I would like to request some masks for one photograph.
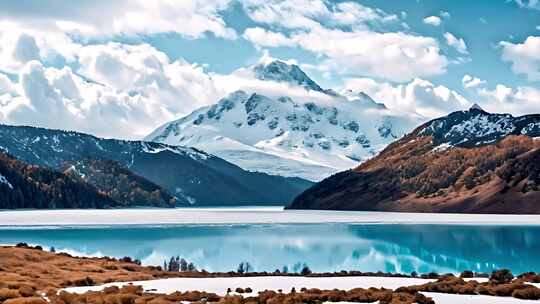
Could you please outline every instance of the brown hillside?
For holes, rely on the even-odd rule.
[[[540,213],[540,142],[527,136],[516,136],[512,135],[495,144],[474,148],[468,148],[435,146],[431,136],[408,136],[392,144],[379,155],[352,170],[336,174],[305,192],[294,201],[290,208],[305,209],[367,210],[388,211],[419,212],[497,213]]]

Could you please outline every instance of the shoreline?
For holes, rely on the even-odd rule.
[[[78,297],[97,296],[112,290],[133,289],[139,289],[142,294],[161,295],[168,299],[174,294],[180,299],[187,299],[197,295],[204,297],[211,295],[223,303],[247,303],[251,300],[264,298],[268,296],[276,297],[282,300],[303,298],[308,299],[318,298],[326,303],[342,303],[375,302],[374,300],[392,299],[392,303],[405,303],[446,304],[461,303],[490,304],[539,303],[540,293],[540,284],[516,280],[498,285],[492,285],[491,279],[461,278],[448,276],[437,279],[430,279],[368,276],[364,277],[290,277],[286,276],[268,277],[189,278],[184,277],[130,282],[114,282],[97,286],[83,287],[70,287],[62,290]],[[399,302],[393,302],[394,298],[400,298]],[[387,293],[382,296],[376,293]]]
[[[80,227],[114,227],[150,225],[154,226],[189,225],[235,225],[278,224],[288,225],[301,224],[333,224],[398,225],[402,224],[413,225],[474,225],[497,226],[540,226],[540,215],[464,214],[438,213],[407,213],[385,212],[345,211],[283,210],[271,208],[266,209],[250,207],[237,209],[233,208],[210,208],[140,209],[81,209],[0,211],[0,228],[29,228]]]
[[[426,278],[406,277],[389,274],[384,278],[378,273],[366,273],[362,276],[351,276],[349,272],[333,273],[331,277],[321,274],[285,276],[281,274],[262,276],[258,273],[244,273],[166,272],[155,266],[142,266],[130,258],[91,258],[73,257],[67,254],[47,252],[40,248],[20,244],[16,247],[0,247],[0,295],[10,300],[43,304],[48,302],[69,304],[82,303],[102,303],[105,298],[121,300],[127,297],[139,303],[156,300],[160,303],[198,303],[208,300],[225,304],[250,303],[308,303],[345,302],[372,302],[413,304],[456,303],[451,301],[468,299],[467,303],[524,303],[522,299],[540,299],[540,281],[540,275],[528,273],[516,278],[507,271],[503,270],[492,273],[489,278],[464,278],[472,273],[464,273],[463,278],[452,275],[434,275]],[[441,298],[450,300],[440,302]],[[88,299],[100,300],[95,302]]]

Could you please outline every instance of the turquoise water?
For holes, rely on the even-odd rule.
[[[291,271],[304,263],[316,272],[347,270],[378,271],[408,273],[415,271],[420,273],[431,272],[459,272],[466,269],[485,272],[501,268],[509,268],[515,273],[530,271],[540,272],[540,226],[497,226],[389,224],[302,224],[280,225],[266,225],[127,226],[117,227],[34,227],[0,228],[0,244],[23,242],[42,245],[46,248],[53,246],[58,250],[80,255],[99,256],[103,255],[120,257],[129,256],[142,260],[143,264],[160,265],[172,255],[179,255],[209,271],[233,271],[241,261],[247,261],[258,271],[273,271],[286,265]]]

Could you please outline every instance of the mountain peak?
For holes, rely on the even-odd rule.
[[[260,80],[268,80],[280,82],[285,82],[300,86],[306,89],[321,92],[325,91],[314,81],[297,65],[288,63],[278,60],[274,60],[267,63],[261,63],[254,66],[253,70],[256,78]]]
[[[361,91],[360,92],[351,90],[352,89],[342,90],[341,94],[347,98],[349,100],[358,104],[362,107],[366,109],[378,109],[382,110],[387,109],[383,102],[381,103],[377,102],[367,94],[365,92]]]
[[[471,107],[469,111],[459,111],[451,113],[446,116],[430,121],[417,130],[417,135],[423,136],[427,135],[432,136],[434,141],[437,145],[448,144],[452,146],[469,147],[476,147],[491,144],[499,141],[510,135],[525,135],[531,137],[536,137],[540,136],[540,115],[531,115],[516,117],[509,114],[500,114],[484,112],[478,105]]]
[[[357,94],[359,98],[372,101],[374,102],[372,98],[364,92],[362,91]]]
[[[370,96],[363,92],[357,93],[358,99],[363,105],[364,106],[370,108],[383,109],[387,109],[384,103],[379,103],[372,99]]]
[[[474,103],[469,109],[469,111],[477,110],[481,111],[486,112],[481,106],[476,103]]]

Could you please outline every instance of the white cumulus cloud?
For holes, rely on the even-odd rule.
[[[299,32],[286,36],[276,32],[272,32],[256,28],[246,29],[244,37],[256,44],[267,47],[284,46],[293,46],[300,47],[322,56],[320,69],[340,74],[359,74],[384,78],[395,81],[406,81],[421,76],[427,76],[445,73],[448,60],[441,54],[437,41],[431,38],[411,35],[400,32],[392,33],[380,33],[368,31],[361,31],[349,32],[336,29],[330,29],[322,28],[308,32]]]
[[[62,65],[68,62],[73,61],[74,57],[81,45],[73,43],[64,33],[37,30],[29,28],[20,27],[13,23],[0,21],[0,71],[2,71],[16,74],[28,61],[37,60],[53,65]]]
[[[273,47],[290,46],[294,46],[296,42],[283,34],[279,32],[272,32],[267,30],[260,27],[255,27],[253,28],[249,28],[244,31],[243,36],[245,39],[251,42],[255,45],[259,47]]]
[[[423,19],[423,21],[424,23],[429,25],[436,26],[436,27],[441,25],[442,21],[440,17],[436,16],[430,16]]]
[[[496,112],[510,113],[516,115],[524,115],[534,113],[540,113],[540,91],[539,89],[527,86],[509,87],[502,84],[497,84],[494,89],[482,88],[477,91],[478,95],[484,98],[485,109]]]
[[[441,17],[447,19],[451,18],[451,14],[447,11],[441,11],[440,14]]]
[[[515,115],[524,115],[534,113],[540,113],[540,89],[527,86],[522,86],[512,87],[502,84],[497,84],[491,87],[486,81],[470,75],[465,75],[463,79],[463,85],[478,103],[486,110],[490,112],[501,113],[509,113]]]
[[[345,26],[353,26],[356,28],[365,28],[367,24],[374,23],[381,23],[394,22],[398,20],[398,16],[391,14],[386,14],[383,10],[367,7],[355,2],[342,2],[335,4],[322,0],[291,0],[287,1],[277,0],[265,1],[267,0],[245,0],[241,2],[246,12],[250,18],[257,22],[272,25],[277,25],[291,29],[311,29],[323,26],[333,27],[338,25]]]
[[[8,77],[7,75],[0,73],[0,96],[6,94],[14,92],[14,86],[12,82]]]
[[[462,38],[458,38],[451,33],[447,32],[444,34],[444,38],[445,38],[448,45],[452,47],[457,51],[462,54],[467,55],[468,53],[467,47],[465,42]]]
[[[519,7],[524,8],[526,8],[540,10],[540,0],[515,0]]]
[[[80,1],[60,0],[49,2],[45,5],[41,1],[31,0],[22,2],[10,1],[0,1],[0,20],[4,19],[36,29],[46,29],[52,31],[62,31],[77,35],[90,36],[106,36],[122,34],[148,34],[168,32],[173,32],[190,37],[199,37],[210,31],[217,36],[225,38],[236,38],[235,30],[227,27],[220,13],[229,7],[231,0],[204,0],[182,1],[154,0],[150,1],[142,0],[89,1],[85,0]]]
[[[462,83],[464,88],[473,88],[486,84],[486,81],[480,79],[476,77],[466,74],[462,79]]]
[[[257,22],[270,25],[270,29],[255,27],[246,29],[243,37],[259,47],[273,47],[284,46],[301,48],[320,56],[322,64],[319,68],[324,71],[338,74],[370,76],[384,78],[395,81],[407,81],[415,78],[445,73],[448,60],[441,52],[437,39],[401,32],[388,32],[372,30],[392,23],[399,24],[400,16],[388,14],[381,10],[367,7],[354,2],[342,2],[334,4],[319,0],[268,1],[258,0],[247,0],[242,3],[249,17]]]
[[[402,84],[393,84],[385,82],[379,82],[370,78],[352,78],[345,82],[344,89],[359,92],[364,92],[369,95],[375,100],[379,102],[383,102],[388,108],[398,111],[417,114],[427,118],[434,118],[448,114],[449,112],[467,109],[471,104],[468,100],[457,92],[441,85],[436,85],[429,81],[417,78],[408,83]]]
[[[52,128],[77,130],[101,136],[127,138],[139,138],[164,122],[186,114],[199,107],[215,102],[224,93],[215,87],[212,77],[205,72],[201,66],[190,64],[182,60],[171,61],[167,55],[146,44],[132,45],[112,43],[76,46],[77,52],[72,54],[70,59],[63,58],[70,64],[57,68],[44,64],[47,52],[60,54],[61,50],[51,49],[52,45],[43,44],[39,41],[47,41],[44,37],[23,33],[13,40],[13,45],[3,45],[8,49],[16,49],[22,45],[28,52],[21,55],[0,53],[4,56],[12,56],[17,59],[3,64],[18,78],[13,82],[5,74],[0,74],[0,120],[4,123],[34,125]]]
[[[531,82],[540,80],[540,36],[529,36],[524,42],[515,44],[513,43],[504,41],[499,44],[502,46],[502,59],[505,61],[511,62],[512,66],[512,71],[517,74],[525,74]]]

